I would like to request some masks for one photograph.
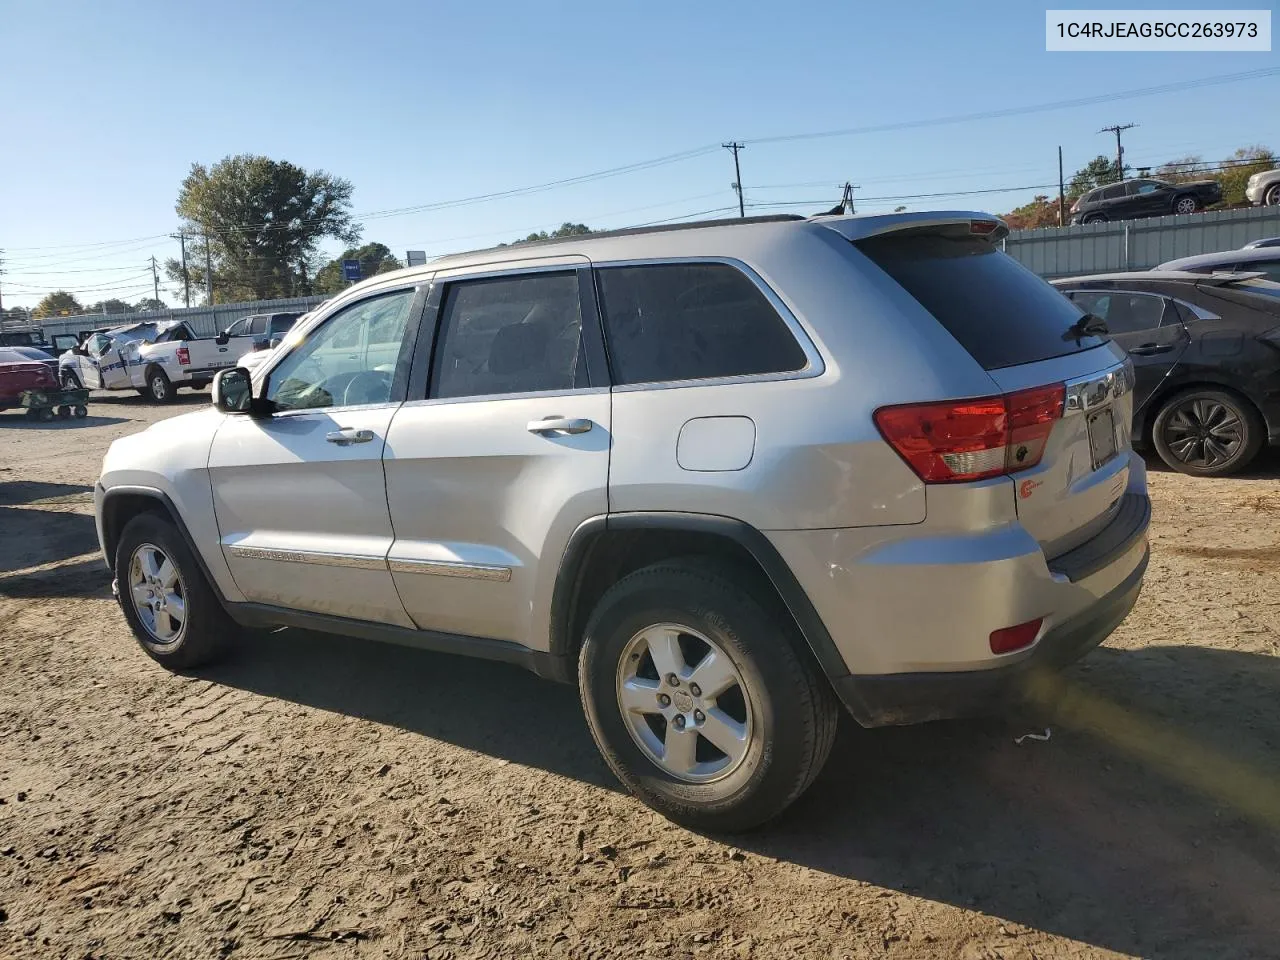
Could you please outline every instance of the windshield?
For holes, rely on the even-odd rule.
[[[904,233],[875,236],[856,245],[921,304],[985,369],[994,369],[1052,358],[1093,348],[1105,342],[1106,338],[1081,325],[1082,311],[1056,289],[982,238],[945,236],[934,233]]]

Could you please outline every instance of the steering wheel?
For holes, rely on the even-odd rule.
[[[346,406],[380,402],[390,396],[391,376],[383,371],[374,370],[356,373],[348,382],[343,392],[342,405]]]

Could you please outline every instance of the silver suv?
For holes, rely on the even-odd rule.
[[[1016,693],[1031,670],[1072,661],[1105,639],[1135,603],[1147,563],[1148,500],[1143,462],[1130,452],[1133,368],[1088,315],[998,249],[1004,225],[985,214],[963,212],[816,218],[775,217],[593,235],[466,254],[373,278],[345,292],[297,327],[257,370],[219,373],[212,409],[167,420],[111,446],[96,491],[98,532],[127,621],[150,657],[181,670],[220,655],[239,627],[299,627],[511,662],[579,687],[589,727],[607,763],[628,788],[673,820],[715,830],[747,829],[779,813],[809,785],[828,757],[841,704],[864,726],[911,723],[990,709]]]

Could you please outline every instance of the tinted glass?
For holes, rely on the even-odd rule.
[[[290,330],[298,318],[297,315],[276,315],[271,318],[269,328],[269,334],[282,334]]]
[[[581,321],[578,279],[575,272],[520,275],[452,284],[446,293],[431,391],[432,397],[451,398],[571,389],[579,384]]]
[[[1081,310],[1052,286],[983,239],[964,236],[949,237],[936,234],[901,234],[873,238],[860,242],[857,247],[902,286],[987,370],[1052,358],[1096,347],[1105,341],[1095,336],[1075,337],[1067,332],[1080,320]]]
[[[685,380],[789,372],[805,368],[808,359],[788,328],[760,289],[741,271],[727,264],[690,263],[601,268],[597,274],[604,323],[615,381],[620,384]]]
[[[1113,199],[1125,196],[1125,185],[1121,184],[1105,188],[1102,192],[1101,199]]]
[[[15,351],[7,349],[0,349],[0,363],[18,363],[27,362],[28,358],[24,357]]]
[[[1082,291],[1074,294],[1073,299],[1082,309],[1104,319],[1111,334],[1117,335],[1155,329],[1160,326],[1166,307],[1166,299],[1156,295],[1115,291],[1104,292]]]
[[[268,397],[282,409],[306,409],[390,402],[395,372],[402,354],[414,290],[405,290],[353,304],[329,319],[291,352],[270,374]]]
[[[229,337],[235,337],[246,336],[250,334],[250,328],[253,318],[249,317],[238,320],[229,327],[226,332]]]

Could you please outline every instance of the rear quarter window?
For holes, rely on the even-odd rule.
[[[737,268],[725,263],[671,263],[596,268],[596,276],[614,380],[619,384],[667,382],[794,372],[807,367],[808,358],[784,321],[755,283]]]
[[[983,238],[932,233],[905,232],[874,237],[856,243],[858,248],[920,303],[984,368],[990,370],[1049,359],[1091,349],[1107,341],[1097,336],[1074,337],[1069,331],[1081,318],[1083,311],[1052,286]]]

